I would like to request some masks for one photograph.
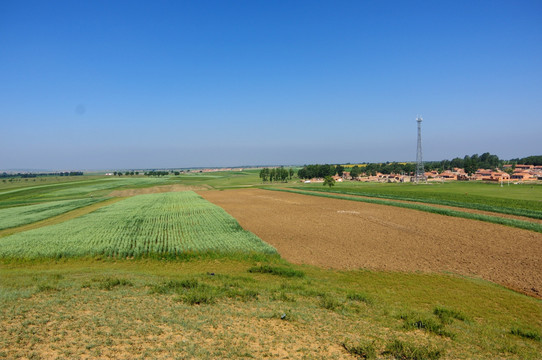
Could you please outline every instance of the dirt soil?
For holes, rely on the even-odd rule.
[[[145,194],[161,193],[168,192],[191,191],[211,189],[208,185],[198,186],[194,186],[178,184],[173,184],[171,185],[164,185],[151,187],[131,189],[121,190],[116,190],[110,193],[109,196],[122,197],[126,197]]]
[[[542,234],[500,225],[381,205],[256,189],[241,189],[225,191],[205,191],[199,192],[204,198],[220,206],[239,221],[241,225],[275,247],[286,260],[298,264],[307,264],[338,269],[354,269],[361,268],[391,271],[449,272],[488,280],[536,297],[542,297]]]

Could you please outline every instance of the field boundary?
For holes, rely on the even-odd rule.
[[[273,188],[269,188],[264,190],[287,192],[311,196],[316,196],[336,199],[362,202],[389,206],[393,206],[443,215],[487,222],[542,233],[542,224],[526,221],[489,215],[473,213],[449,209],[430,206],[417,203],[409,203],[371,198],[355,197],[346,195],[342,196],[337,194],[332,194],[318,191],[300,190]]]
[[[384,194],[380,194],[361,192],[341,191],[337,191],[322,189],[312,188],[309,190],[299,190],[302,191],[312,191],[316,192],[365,197],[383,199],[421,203],[431,204],[476,210],[523,217],[534,218],[532,219],[542,220],[542,212],[535,210],[508,208],[476,203],[477,204],[472,204],[448,200],[436,200],[428,198],[414,198],[402,196]],[[296,188],[294,189],[298,190],[300,189]]]

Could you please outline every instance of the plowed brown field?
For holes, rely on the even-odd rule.
[[[244,189],[224,191],[199,191],[204,198],[220,206],[237,219],[241,225],[275,247],[286,260],[299,264],[308,264],[339,269],[352,269],[361,268],[394,271],[449,272],[486,279],[537,297],[542,296],[542,234],[494,224],[381,205],[256,189]]]

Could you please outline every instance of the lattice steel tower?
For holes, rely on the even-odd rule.
[[[417,139],[417,148],[416,163],[415,182],[417,183],[420,181],[426,181],[422,154],[421,131],[421,124],[422,120],[423,120],[421,116],[417,116],[417,128],[418,132]]]

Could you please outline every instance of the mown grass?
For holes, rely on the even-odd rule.
[[[130,357],[168,358],[261,358],[278,357],[277,349],[283,349],[292,358],[325,359],[349,355],[361,358],[389,357],[401,359],[440,358],[490,358],[537,359],[542,350],[542,343],[522,334],[538,333],[542,325],[542,302],[487,282],[440,274],[416,274],[366,271],[336,271],[292,265],[276,258],[263,262],[246,259],[222,257],[179,261],[146,259],[134,260],[110,260],[76,259],[56,261],[15,262],[0,264],[0,344],[7,358],[30,357],[33,348],[57,354],[59,358],[98,357],[127,357],[126,348],[130,348]],[[249,269],[265,267],[295,269],[305,276],[281,276],[268,272],[253,272]],[[39,349],[30,345],[40,342]]]
[[[493,223],[542,233],[542,224],[526,221],[489,215],[465,212],[450,209],[434,207],[416,203],[407,203],[384,200],[379,199],[345,196],[335,194],[327,193],[287,189],[276,188],[268,190],[287,192],[311,196],[318,196],[328,198],[377,204],[381,205],[392,206],[416,210],[443,215]]]

